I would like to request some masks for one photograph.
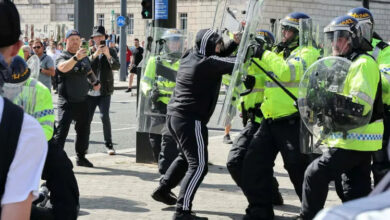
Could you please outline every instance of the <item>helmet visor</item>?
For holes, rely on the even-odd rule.
[[[342,56],[348,54],[352,49],[352,41],[351,34],[349,31],[343,30],[336,30],[338,31],[329,32],[325,33],[326,36],[325,40],[324,49],[324,56]]]
[[[362,37],[366,39],[370,43],[373,35],[373,26],[372,22],[368,19],[365,20],[359,21],[359,25],[361,29],[362,35]]]
[[[165,39],[165,43],[163,45],[163,51],[165,55],[167,55],[172,58],[180,58],[183,51],[183,44],[184,38],[179,36],[173,36]]]

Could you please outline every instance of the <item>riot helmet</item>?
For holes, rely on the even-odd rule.
[[[294,44],[298,45],[299,41],[299,21],[302,19],[308,19],[310,18],[307,14],[299,12],[294,12],[289,14],[280,21],[280,26],[281,30],[279,31],[280,37],[280,43],[285,44],[283,45],[288,46]]]
[[[12,72],[10,77],[9,78],[8,83],[22,83],[26,81],[30,76],[31,72],[27,64],[24,60],[24,59],[19,56],[14,56],[10,65],[11,69]]]
[[[160,42],[161,48],[161,53],[168,56],[170,58],[175,58],[177,59],[181,57],[183,51],[184,37],[182,33],[179,30],[175,29],[170,29],[165,31],[161,38]]]
[[[275,42],[275,38],[273,34],[270,31],[262,29],[260,29],[256,31],[256,34],[255,39],[257,43],[263,46],[263,49],[267,50],[271,50]]]
[[[374,24],[374,19],[372,13],[367,9],[362,7],[358,7],[350,10],[347,15],[353,17],[358,20],[360,28],[361,28],[362,36],[369,42],[371,42],[373,36]]]
[[[363,49],[361,43],[362,45],[362,36],[358,20],[348,15],[344,15],[336,18],[332,20],[330,24],[324,28],[324,32],[326,36],[325,39],[324,51],[324,55],[342,56],[346,56],[350,54],[354,49]]]

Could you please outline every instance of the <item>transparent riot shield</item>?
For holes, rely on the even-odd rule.
[[[329,138],[334,137],[346,138],[350,135],[354,135],[354,130],[369,123],[372,113],[372,109],[369,109],[364,106],[364,101],[358,98],[354,92],[350,90],[350,86],[344,86],[351,84],[351,76],[348,75],[351,62],[347,59],[340,57],[331,56],[319,60],[312,64],[305,73],[300,83],[298,97],[298,105],[301,118],[307,128],[312,135],[312,140],[307,140],[312,143],[300,147],[307,147],[300,150],[304,153],[316,152],[321,145],[326,144]]]
[[[25,82],[21,82],[23,83],[14,83],[16,84],[9,83],[5,83],[3,87],[3,97],[5,97],[12,101],[13,103],[23,108],[24,112],[30,115],[33,115],[36,103],[36,91],[35,87],[33,87],[25,86]]]
[[[40,60],[38,56],[37,55],[33,55],[27,60],[27,64],[30,69],[31,73],[31,77],[35,79],[38,79],[40,72]]]
[[[243,27],[242,23],[245,19],[248,9],[248,3],[256,0],[247,1],[249,0],[218,0],[215,15],[213,23],[213,30],[220,35],[223,39],[225,43],[226,43],[233,38],[233,33],[242,31]]]
[[[247,13],[247,18],[245,21],[246,24],[242,36],[240,44],[238,48],[237,57],[237,61],[233,70],[229,87],[226,94],[221,113],[218,120],[218,124],[225,126],[230,123],[229,119],[233,118],[236,113],[236,102],[239,98],[239,94],[243,92],[244,88],[242,84],[242,77],[246,75],[249,67],[251,64],[251,58],[253,54],[256,42],[255,39],[256,34],[256,30],[266,23],[262,17],[263,13],[263,0],[257,1],[250,1]]]
[[[167,105],[173,92],[175,85],[177,71],[179,67],[179,61],[186,47],[187,37],[181,31],[176,29],[156,28],[152,28],[146,41],[149,48],[145,56],[140,80],[139,99],[138,112],[137,116],[138,124],[138,131],[148,133],[161,134],[165,124],[165,120],[167,109]]]

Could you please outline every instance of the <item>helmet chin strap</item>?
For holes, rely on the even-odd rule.
[[[6,62],[2,54],[0,54],[0,95],[4,93],[3,92],[2,88],[5,82],[7,82],[10,76],[11,71],[10,66]]]

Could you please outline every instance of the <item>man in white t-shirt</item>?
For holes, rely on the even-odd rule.
[[[38,195],[38,188],[47,152],[47,143],[43,130],[40,125],[35,119],[28,115],[9,101],[1,97],[1,88],[4,82],[12,71],[9,66],[12,59],[18,52],[23,43],[19,39],[21,33],[20,28],[20,21],[18,12],[14,4],[8,0],[0,0],[0,25],[3,29],[0,33],[0,137],[1,141],[0,146],[0,202],[1,206],[0,211],[0,219],[9,220],[25,220],[30,219],[31,203]],[[17,136],[13,131],[18,131],[19,135]],[[8,155],[11,157],[4,157]]]

